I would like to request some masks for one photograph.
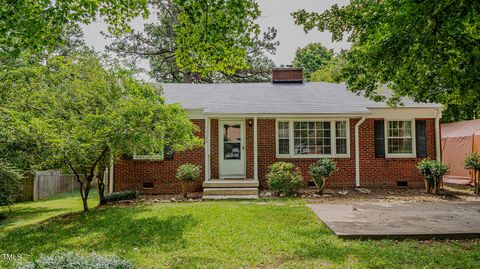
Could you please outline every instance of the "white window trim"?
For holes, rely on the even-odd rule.
[[[132,160],[137,160],[154,161],[162,161],[164,160],[164,156],[163,152],[158,154],[139,155],[136,154],[136,151],[134,151]]]
[[[351,138],[350,133],[350,125],[349,118],[287,118],[277,118],[275,125],[275,144],[276,158],[283,159],[297,159],[320,158],[350,158],[350,142]],[[320,122],[318,121],[330,122],[331,130],[330,135],[332,151],[332,154],[316,154],[294,155],[294,136],[293,123],[296,122]],[[347,143],[347,154],[336,154],[336,129],[335,122],[337,121],[346,121]],[[278,126],[279,122],[289,122],[289,154],[279,154],[278,131]]]
[[[416,156],[416,136],[415,123],[415,119],[397,119],[391,118],[393,119],[385,119],[384,129],[385,145],[385,157],[388,158],[415,158]],[[388,148],[388,130],[389,122],[391,122],[392,121],[409,121],[411,122],[412,134],[412,153],[404,154],[406,153],[389,153]]]
[[[163,155],[159,154],[151,155],[138,155],[134,154],[133,159],[134,160],[144,160],[155,161],[159,161],[164,160],[164,159]]]

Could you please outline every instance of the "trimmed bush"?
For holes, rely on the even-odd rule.
[[[309,166],[309,173],[311,176],[317,188],[318,192],[318,194],[322,194],[326,184],[327,178],[331,176],[332,174],[338,170],[336,164],[336,162],[331,159],[321,159]]]
[[[432,189],[436,195],[439,193],[439,185],[441,181],[443,176],[448,172],[448,166],[441,162],[434,160],[427,159],[423,159],[416,165],[422,175],[425,177],[425,187],[427,193],[432,193]]]
[[[303,178],[299,169],[295,167],[292,163],[282,162],[276,162],[269,167],[269,171],[266,176],[268,185],[272,190],[275,194],[280,195],[290,196],[298,192],[303,184]]]
[[[82,255],[71,252],[66,252],[64,253],[58,253],[46,256],[47,255],[42,255],[38,260],[26,262],[17,266],[16,269],[26,269],[49,268],[76,269],[133,269],[134,267],[131,263],[116,256],[106,256],[93,253],[89,255]]]
[[[464,162],[464,168],[467,169],[472,169],[473,174],[474,190],[474,191],[476,195],[480,195],[480,178],[479,180],[480,174],[480,155],[476,152],[473,153],[467,156]]]
[[[129,200],[136,199],[138,196],[138,192],[134,191],[123,191],[119,192],[115,192],[110,194],[105,195],[101,201],[101,204],[105,204],[120,201],[125,200]]]
[[[193,182],[200,176],[200,167],[197,165],[187,163],[182,165],[177,169],[176,178],[181,181],[183,197],[185,198],[189,197],[187,195],[186,186],[188,183]]]

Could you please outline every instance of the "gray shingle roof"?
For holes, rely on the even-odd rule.
[[[387,107],[385,103],[376,103],[362,96],[357,95],[347,90],[345,84],[341,84],[314,82],[316,83],[290,84],[251,83],[209,84],[199,84],[167,83],[161,84],[167,103],[179,103],[185,110],[201,110],[205,113],[214,114],[355,114],[368,113],[370,107]],[[437,104],[416,103],[410,100],[404,99],[405,107],[437,108],[442,107]]]

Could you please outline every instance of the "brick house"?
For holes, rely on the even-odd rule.
[[[434,159],[440,159],[440,130],[441,106],[434,104],[423,104],[404,99],[404,106],[393,109],[382,103],[377,103],[348,91],[344,84],[320,83],[302,83],[302,69],[288,68],[275,68],[272,75],[272,83],[188,84],[162,84],[166,101],[170,103],[179,103],[188,112],[192,122],[201,129],[196,135],[205,139],[204,147],[184,152],[177,152],[159,159],[148,156],[136,156],[131,160],[119,160],[110,168],[109,191],[134,190],[155,194],[171,194],[180,192],[180,186],[174,176],[178,166],[188,162],[202,166],[201,178],[189,191],[203,191],[205,198],[243,197],[248,198],[258,197],[258,188],[267,188],[265,176],[271,164],[278,161],[292,162],[301,169],[306,183],[309,181],[308,166],[320,158],[327,157],[335,160],[339,169],[328,182],[329,187],[367,187],[388,188],[402,186],[417,188],[422,187],[424,183],[415,166],[419,160],[426,157]]]

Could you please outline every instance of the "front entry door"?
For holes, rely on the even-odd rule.
[[[220,153],[220,178],[245,178],[245,166],[244,125],[244,121],[219,121]]]

